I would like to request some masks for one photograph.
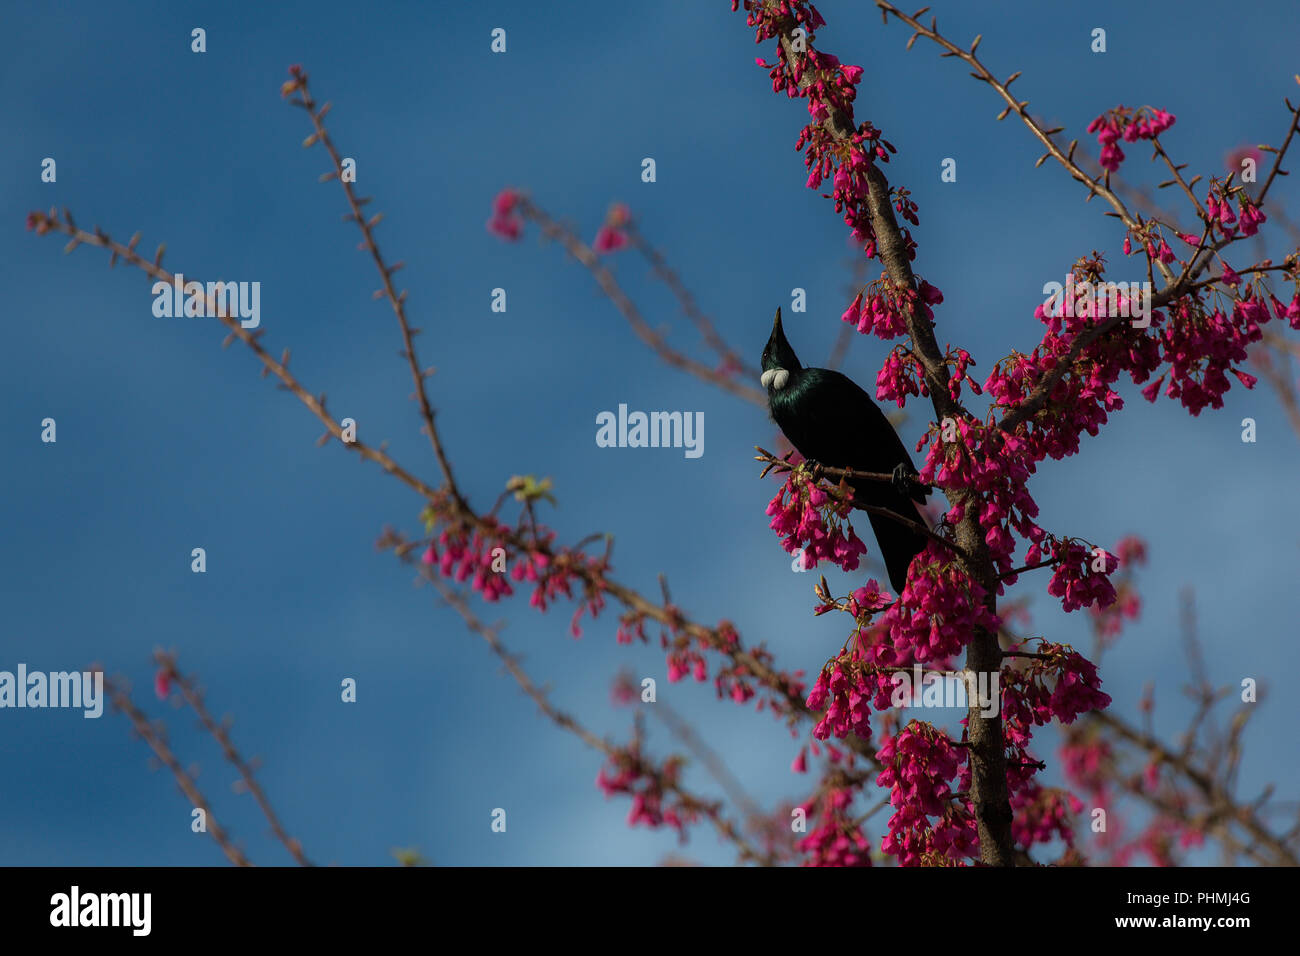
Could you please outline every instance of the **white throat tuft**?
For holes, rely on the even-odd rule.
[[[784,388],[788,382],[789,378],[789,372],[784,369],[770,369],[763,372],[759,380],[764,388],[770,387],[776,390],[780,390]]]

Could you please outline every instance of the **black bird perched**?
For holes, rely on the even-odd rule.
[[[805,458],[827,466],[893,475],[893,483],[867,480],[850,481],[855,505],[876,506],[924,525],[925,520],[916,503],[925,501],[926,493],[911,478],[917,473],[909,454],[887,418],[867,392],[840,371],[802,366],[785,336],[778,307],[771,335],[762,353],[762,385],[767,389],[771,416],[792,445]],[[927,544],[926,536],[885,515],[868,512],[868,517],[880,549],[893,591],[902,592],[911,561]]]

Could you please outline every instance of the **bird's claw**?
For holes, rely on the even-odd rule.
[[[907,462],[900,462],[892,472],[892,482],[895,489],[905,496],[910,496],[913,490],[913,483],[919,476]]]

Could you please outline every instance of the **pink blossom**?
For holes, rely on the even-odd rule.
[[[835,787],[830,789],[815,806],[811,801],[803,805],[804,811],[817,821],[816,827],[797,843],[799,850],[807,855],[806,866],[871,866],[869,845],[850,811],[853,795],[849,788]]]
[[[627,245],[628,241],[626,234],[622,231],[604,224],[599,230],[592,247],[595,252],[602,254],[619,250]]]
[[[828,560],[848,571],[855,570],[866,548],[846,519],[851,507],[850,502],[834,500],[797,470],[791,472],[785,484],[767,506],[766,513],[772,517],[770,527],[784,538],[782,545],[791,555],[803,548],[803,566],[807,569],[814,567],[822,560]]]
[[[487,224],[488,231],[504,240],[513,241],[521,237],[523,229],[523,221],[516,211],[522,200],[522,195],[513,189],[505,188],[493,200],[492,215]]]

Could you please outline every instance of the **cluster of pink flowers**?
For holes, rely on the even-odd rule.
[[[1234,198],[1217,178],[1211,182],[1205,203],[1207,224],[1224,238],[1235,239],[1239,231],[1245,238],[1256,234],[1260,225],[1267,221],[1267,217],[1253,202],[1245,190],[1238,190],[1235,194],[1236,213],[1234,210]]]
[[[694,810],[682,806],[679,800],[675,799],[671,787],[676,783],[680,769],[680,758],[671,757],[658,769],[641,756],[638,744],[634,741],[625,748],[616,750],[609,756],[607,768],[602,766],[595,781],[607,797],[617,794],[631,795],[632,801],[627,823],[633,826],[640,824],[655,828],[666,824],[676,829],[681,837],[685,838],[685,826],[695,820],[698,815]]]
[[[882,851],[898,857],[901,865],[918,865],[926,856],[956,860],[972,857],[978,852],[978,837],[974,822],[966,807],[954,801],[951,782],[965,761],[962,749],[954,746],[945,733],[929,724],[913,720],[895,736],[885,738],[876,756],[884,768],[875,780],[878,785],[890,788],[890,803],[895,811],[888,824],[888,833],[882,841]],[[930,817],[940,818],[931,826]]]
[[[854,658],[854,654],[848,653],[835,660],[829,669],[823,669],[806,701],[810,711],[819,712],[825,707],[826,711],[813,729],[813,737],[824,740],[832,734],[838,738],[845,738],[850,732],[865,740],[871,737],[871,698],[876,688],[866,672]]]
[[[1103,798],[1100,802],[1108,802],[1105,798],[1109,788],[1109,780],[1113,773],[1114,757],[1110,744],[1104,739],[1095,735],[1072,737],[1059,748],[1058,755],[1061,759],[1064,777],[1072,786],[1099,795]]]
[[[806,814],[817,817],[817,826],[798,842],[798,849],[807,855],[804,866],[871,866],[870,846],[850,811],[854,793],[847,787],[830,787],[817,804],[812,801],[801,806]]]
[[[723,656],[719,666],[715,669],[713,679],[718,698],[729,697],[734,703],[745,704],[756,696],[753,677],[746,665],[736,662],[731,656]],[[802,670],[792,673],[780,673],[781,690],[796,698],[803,693]],[[739,635],[731,621],[722,620],[715,629],[718,636],[729,648],[738,646],[740,641]],[[759,698],[757,709],[761,710],[770,706],[778,715],[788,712],[788,702],[778,694]],[[759,646],[749,653],[764,666],[770,666],[773,660],[769,651]]]
[[[435,542],[430,542],[422,556],[424,565],[435,566],[441,575],[461,582],[470,581],[471,587],[487,601],[494,602],[514,594],[510,581],[534,584],[529,604],[540,611],[546,611],[556,599],[573,600],[575,583],[582,587],[582,598],[571,619],[570,630],[574,638],[582,636],[578,622],[584,613],[595,619],[605,607],[605,584],[606,560],[579,551],[553,548],[555,532],[540,526],[533,527],[535,542],[525,551],[519,552],[511,541],[510,528],[485,515],[486,530],[470,530],[461,524],[445,527]]]
[[[956,349],[955,354],[950,347],[946,356],[946,364],[951,365],[954,371],[949,378],[948,387],[949,396],[954,401],[960,401],[962,383],[968,384],[974,393],[978,395],[982,393],[982,388],[968,373],[968,369],[976,364],[968,351],[960,348]]]
[[[1085,431],[1095,436],[1108,419],[1109,412],[1123,408],[1123,401],[1112,387],[1123,371],[1128,371],[1136,384],[1145,381],[1161,362],[1157,342],[1123,320],[1080,349],[1072,373],[1060,377],[1041,412],[1035,418],[1032,433],[1026,427],[1017,431],[1026,444],[1024,452],[1031,463],[1049,456],[1056,460],[1078,452],[1080,434]],[[1027,399],[1042,379],[1067,357],[1081,335],[1092,332],[1098,320],[1108,319],[1109,301],[1100,296],[1069,314],[1039,305],[1034,313],[1048,328],[1041,343],[1028,355],[1017,353],[997,363],[983,386],[996,402],[1010,411]],[[1076,282],[1102,283],[1101,260],[1089,260],[1087,271],[1076,267]],[[1150,316],[1152,326],[1157,328],[1163,317],[1157,309]]]
[[[1270,318],[1266,306],[1249,292],[1234,305],[1230,316],[1217,311],[1206,317],[1188,297],[1173,303],[1171,322],[1158,309],[1151,314],[1151,335],[1122,321],[1080,350],[1072,372],[1059,378],[1042,411],[1010,435],[993,423],[958,422],[960,441],[933,445],[921,478],[950,490],[969,488],[983,500],[980,521],[1000,572],[1010,571],[1014,529],[1030,543],[1026,563],[1038,563],[1048,544],[1034,519],[1038,509],[1024,487],[1027,480],[1044,457],[1060,458],[1077,452],[1081,433],[1094,434],[1123,403],[1113,385],[1125,370],[1137,384],[1146,381],[1164,361],[1171,369],[1143,390],[1151,400],[1168,375],[1166,391],[1195,413],[1207,404],[1219,407],[1229,383],[1224,371],[1232,371],[1248,387],[1254,380],[1231,366],[1245,358],[1245,345],[1260,337],[1259,325]],[[1029,355],[1017,354],[996,364],[984,386],[998,405],[1012,412],[1074,347],[1075,340],[1107,312],[1103,299],[1095,305],[1068,316],[1039,307],[1036,314],[1049,328],[1042,342]],[[1070,609],[1114,600],[1114,588],[1104,579],[1113,568],[1095,572],[1078,549],[1065,549],[1055,541],[1051,557],[1067,559],[1068,566],[1059,568],[1048,588]],[[1086,278],[1100,282],[1099,260],[1091,260]],[[961,519],[961,508],[953,508],[949,520]],[[1275,302],[1273,311],[1285,315],[1286,308]]]
[[[1120,778],[1122,788],[1154,794],[1160,785],[1160,765],[1154,761],[1147,764],[1139,778],[1126,779],[1117,776],[1117,764],[1109,743],[1092,732],[1072,732],[1059,752],[1066,778],[1072,785],[1087,792],[1088,803],[1096,807],[1109,808],[1114,800],[1113,783]],[[1140,852],[1156,866],[1175,866],[1174,850],[1201,846],[1204,841],[1203,833],[1167,816],[1155,816],[1135,838],[1124,837],[1123,820],[1116,814],[1111,814],[1106,831],[1097,835],[1099,846],[1113,851],[1108,864],[1116,866],[1129,866]],[[1184,806],[1186,798],[1175,790],[1166,797],[1174,806]]]
[[[963,805],[951,807],[948,812],[935,821],[930,834],[930,851],[934,858],[933,862],[946,862],[950,865],[966,865],[963,861],[977,859],[979,855],[979,840],[976,822],[968,802],[963,801]],[[968,778],[970,773],[963,768],[963,777]],[[968,779],[963,786],[969,786]],[[896,840],[895,845],[902,845]]]
[[[1033,776],[1043,766],[1031,754],[1029,748],[1034,727],[1044,725],[1054,718],[1065,724],[1071,724],[1080,714],[1108,707],[1112,699],[1098,689],[1100,682],[1093,664],[1066,646],[1044,643],[1041,649],[1046,658],[1031,658],[1024,668],[1004,668],[1002,673],[1001,708],[1004,737],[1008,750],[1007,779],[1014,809],[1023,807],[1023,798],[1016,795],[1036,786]],[[1068,755],[1063,752],[1067,779],[1073,779],[1072,774],[1097,773],[1096,762],[1088,769],[1090,756],[1082,751]],[[1022,819],[1021,824],[1032,830],[1035,826],[1030,819]]]
[[[854,239],[861,243],[868,259],[876,256],[876,242],[867,200],[869,189],[869,169],[876,160],[886,161],[895,148],[882,138],[881,131],[864,121],[848,139],[847,158],[842,158],[842,144],[823,124],[819,116],[829,113],[823,103],[814,100],[809,103],[815,120],[802,130],[796,148],[802,150],[806,147],[805,164],[810,170],[807,186],[817,190],[825,178],[832,174],[834,210],[842,215]],[[810,52],[808,58],[839,69],[838,62],[832,56]],[[903,233],[909,257],[915,256],[915,242],[904,226]],[[861,76],[861,68],[849,67],[856,75]],[[844,115],[851,117],[851,111],[845,111]]]
[[[876,397],[882,401],[894,401],[901,408],[905,406],[907,396],[928,396],[929,390],[925,380],[925,370],[920,358],[906,346],[898,345],[892,350],[878,374],[876,382]],[[945,356],[945,364],[954,370],[949,377],[947,391],[953,401],[960,401],[963,385],[968,385],[975,395],[983,394],[983,387],[969,375],[968,369],[977,364],[968,351],[949,347]]]
[[[1010,801],[1013,812],[1012,835],[1017,845],[1027,849],[1038,843],[1046,843],[1058,837],[1069,846],[1074,846],[1073,818],[1083,809],[1083,803],[1075,796],[1057,788],[1044,788],[1031,781],[1012,792]]]
[[[596,619],[606,607],[608,558],[594,557],[580,550],[556,547],[554,531],[534,522],[513,531],[492,516],[483,516],[484,530],[451,523],[426,549],[421,559],[447,577],[467,582],[489,602],[514,594],[510,581],[533,584],[530,605],[544,612],[556,600],[580,598],[569,627],[574,637],[582,636],[578,622],[584,613]],[[771,652],[762,647],[748,649],[743,664],[726,652],[740,646],[740,636],[731,621],[720,621],[709,640],[687,627],[685,616],[670,603],[664,607],[668,619],[661,631],[661,644],[666,653],[669,680],[675,682],[689,674],[702,683],[710,677],[705,653],[719,653],[721,660],[712,677],[719,696],[744,704],[757,697],[760,689],[768,692],[758,699],[758,710],[767,709],[782,717],[805,692],[800,670],[791,674],[776,669]],[[646,609],[633,609],[621,614],[616,635],[619,643],[645,642]],[[422,515],[430,530],[442,520],[440,511],[434,507]],[[751,668],[764,672],[761,682]],[[520,551],[520,539],[527,542]]]
[[[890,606],[879,619],[879,625],[888,633],[887,656],[884,647],[877,649],[876,662],[883,665],[904,665],[912,662],[933,663],[947,660],[960,652],[973,637],[976,630],[997,631],[999,620],[986,604],[987,593],[983,587],[960,571],[945,548],[932,541],[913,561],[907,582],[897,602]]]
[[[1178,399],[1194,417],[1207,406],[1217,409],[1223,407],[1223,396],[1229,389],[1231,384],[1225,373],[1231,372],[1246,388],[1253,388],[1256,378],[1232,366],[1247,359],[1247,345],[1263,338],[1260,326],[1272,318],[1269,308],[1249,287],[1243,297],[1235,299],[1229,312],[1216,308],[1209,312],[1188,298],[1180,299],[1171,305],[1172,321],[1160,324],[1159,339],[1163,360],[1169,362],[1170,368],[1144,388],[1142,393],[1147,400],[1154,402],[1162,384],[1168,379],[1164,392],[1167,397]],[[1287,314],[1284,307],[1277,317]]]
[[[509,241],[517,241],[523,234],[523,220],[516,210],[523,196],[509,188],[502,190],[494,199],[491,219],[487,222],[487,230],[502,239]]]
[[[927,723],[912,720],[896,735],[884,737],[876,756],[883,768],[877,777],[876,784],[891,787],[891,804],[897,808],[910,804],[929,816],[941,815],[946,810],[953,791],[949,783],[957,774],[962,760],[959,756],[960,748],[955,747],[944,732]]]
[[[1067,612],[1093,605],[1104,608],[1115,602],[1116,592],[1109,575],[1117,569],[1119,562],[1115,556],[1099,548],[1090,549],[1073,539],[1060,539],[1049,535],[1044,541],[1031,544],[1027,554],[1027,561],[1031,564],[1041,562],[1043,546],[1049,548],[1054,571],[1048,585],[1048,593],[1061,599],[1063,610]]]
[[[914,225],[919,225],[919,220],[917,216],[918,206],[910,197],[910,190],[900,187],[896,187],[891,190],[894,197],[894,207],[904,220]]]
[[[1129,535],[1117,542],[1115,552],[1118,559],[1121,573],[1115,582],[1116,602],[1107,609],[1095,604],[1090,609],[1094,632],[1102,642],[1109,643],[1119,636],[1126,621],[1136,620],[1140,614],[1142,605],[1140,596],[1133,584],[1131,570],[1138,565],[1146,563],[1146,545],[1139,537]]]
[[[784,538],[782,544],[787,553],[794,554],[803,547],[802,564],[805,569],[816,567],[820,560],[827,560],[848,571],[857,570],[860,556],[867,550],[847,519],[851,506],[848,502],[838,500],[807,478],[797,467],[765,509],[771,518],[770,527]],[[841,519],[846,532],[841,528]]]
[[[930,446],[920,473],[921,480],[945,488],[951,497],[960,497],[961,490],[973,493],[981,502],[978,518],[993,560],[999,571],[1004,574],[1012,569],[1015,546],[1012,528],[1031,541],[1040,541],[1044,533],[1033,520],[1038,515],[1038,507],[1027,489],[1027,481],[1035,469],[1035,460],[1024,437],[1003,431],[995,425],[962,418],[950,423],[954,428],[953,441],[941,441],[943,427],[932,428],[919,447]],[[959,501],[947,511],[946,519],[954,525],[964,519],[966,506]]]
[[[943,303],[942,291],[921,279],[918,289],[904,288],[900,290],[892,289],[880,280],[869,284],[864,292],[859,292],[846,311],[842,314],[841,319],[855,326],[861,334],[874,334],[885,341],[907,334],[907,317],[914,309],[928,320],[933,320],[932,305]]]
[[[422,560],[425,565],[436,566],[440,574],[461,583],[470,580],[472,589],[480,593],[485,601],[494,602],[513,593],[506,573],[492,571],[494,560],[500,564],[503,557],[506,563],[501,566],[507,568],[511,553],[502,536],[483,534],[476,530],[471,534],[462,529],[448,529],[442,531],[436,543],[431,542],[423,555]],[[492,554],[500,548],[505,555]]]
[[[1045,656],[1028,659],[1025,667],[1016,670],[1004,669],[1003,676],[1004,689],[1003,700],[1004,720],[1010,725],[1013,721],[1021,726],[1044,725],[1054,718],[1063,724],[1071,724],[1081,714],[1104,709],[1110,705],[1112,699],[1099,689],[1101,683],[1095,665],[1067,645],[1042,642],[1038,652]]]
[[[687,675],[693,675],[696,681],[701,682],[705,681],[708,677],[706,660],[701,652],[696,648],[688,645],[682,648],[676,648],[670,651],[667,656],[667,674],[669,682],[674,683],[679,681]]]
[[[762,646],[750,648],[746,652],[756,668],[772,671],[760,685],[767,692],[759,697],[756,676],[751,666],[737,661],[728,651],[741,645],[739,633],[730,621],[722,620],[714,629],[714,642],[690,633],[684,625],[685,619],[677,608],[668,603],[669,623],[660,630],[660,641],[666,656],[668,680],[675,683],[690,675],[699,683],[710,679],[707,653],[720,654],[712,678],[719,699],[727,698],[742,705],[758,696],[757,710],[769,709],[777,716],[788,715],[794,701],[802,696],[804,690],[803,671],[785,672],[777,669],[771,652]],[[620,624],[620,636],[631,625],[625,621]],[[722,648],[714,646],[720,640]]]
[[[648,639],[645,631],[646,615],[644,611],[631,610],[623,613],[620,617],[615,640],[620,644],[647,643]]]
[[[554,600],[562,598],[570,601],[573,597],[573,585],[585,579],[584,599],[575,612],[571,625],[571,632],[576,638],[582,634],[577,622],[585,611],[595,619],[605,606],[604,591],[604,574],[607,569],[605,559],[592,557],[583,552],[566,549],[554,550],[553,542],[555,532],[538,528],[539,541],[553,551],[549,554],[540,550],[533,550],[521,556],[510,570],[511,577],[517,582],[527,582],[535,585],[529,605],[544,612]],[[580,569],[587,571],[585,575],[578,574]]]
[[[1158,352],[1152,339],[1138,335],[1121,356],[1117,352],[1116,343],[1105,341],[1107,336],[1100,336],[1079,352],[1073,373],[1061,377],[1048,397],[1045,407],[1034,419],[1034,429],[1019,429],[1016,436],[1024,443],[1023,456],[1029,464],[1048,458],[1059,459],[1078,453],[1080,435],[1084,432],[1095,436],[1109,419],[1109,412],[1123,408],[1123,400],[1111,386],[1119,376],[1122,359],[1133,359],[1134,381],[1143,382],[1158,364]],[[1016,354],[996,364],[984,387],[998,403],[1012,410],[1029,396],[1043,378],[1065,359],[1071,348],[1074,335],[1060,335],[1052,330],[1030,354]],[[1154,325],[1160,318],[1157,310],[1151,318]]]
[[[890,611],[899,604],[880,591],[878,582],[873,579],[853,592],[843,604],[828,600],[814,611],[818,615],[836,609],[845,610],[854,617],[857,628],[848,646],[822,670],[805,703],[814,714],[824,711],[813,730],[814,740],[825,740],[831,736],[843,739],[852,733],[865,740],[872,734],[871,711],[885,712],[891,708],[897,670],[919,662],[923,653],[932,667],[946,668],[949,658],[937,656],[937,649],[955,650],[960,644],[960,638],[946,622],[933,621],[922,624],[921,617],[903,613],[896,617],[878,616],[881,610]],[[915,633],[906,624],[914,622],[918,625]],[[926,632],[923,639],[917,632],[924,628]]]
[[[925,383],[923,366],[919,358],[900,344],[891,351],[877,376],[876,389],[876,398],[882,401],[895,401],[899,408],[904,408],[908,395],[917,396],[928,395],[928,388]]]
[[[806,98],[810,121],[801,131],[795,148],[805,152],[809,189],[820,189],[825,179],[831,178],[834,206],[870,258],[877,253],[867,202],[869,169],[875,161],[886,161],[894,149],[870,123],[860,123],[844,142],[823,125],[835,114],[851,124],[857,85],[864,72],[861,67],[842,64],[835,56],[815,50],[812,45],[816,29],[825,23],[815,7],[801,0],[781,0],[778,4],[759,0],[744,0],[747,25],[755,29],[756,43],[791,36],[796,28],[802,28],[805,51],[790,58],[778,42],[774,64],[757,57],[758,65],[769,71],[773,92],[785,92],[789,98]],[[916,224],[916,207],[904,191],[897,191],[896,207],[907,221]],[[914,241],[904,227],[904,239],[910,256],[914,256]],[[732,0],[733,11],[739,8],[741,0]]]
[[[1081,433],[1097,434],[1111,412],[1124,406],[1113,385],[1125,371],[1137,385],[1147,381],[1164,362],[1170,368],[1142,390],[1152,402],[1163,384],[1167,396],[1178,398],[1194,415],[1207,405],[1221,408],[1231,373],[1250,388],[1255,378],[1233,366],[1245,359],[1247,345],[1261,338],[1260,325],[1272,318],[1261,294],[1248,287],[1226,314],[1217,309],[1207,314],[1194,299],[1185,296],[1171,304],[1169,321],[1161,310],[1152,311],[1149,332],[1120,321],[1079,351],[1072,372],[1059,378],[1041,412],[1010,435],[993,423],[959,422],[960,441],[933,445],[921,478],[951,490],[967,487],[984,499],[980,519],[1000,572],[1010,571],[1014,530],[1031,543],[1026,563],[1037,564],[1046,545],[1043,531],[1033,520],[1038,511],[1024,484],[1044,457],[1062,458],[1078,451]],[[1028,355],[1018,353],[996,364],[984,385],[996,403],[1010,414],[1073,349],[1078,338],[1106,316],[1110,304],[1100,298],[1069,315],[1039,306],[1035,315],[1049,327],[1042,342]],[[1103,580],[1108,571],[1097,573],[1072,550],[1065,555],[1076,569],[1059,568],[1048,588],[1069,610],[1098,602],[1104,606],[1114,599],[1114,588]],[[1080,281],[1101,282],[1101,259],[1083,261],[1075,270]],[[1274,298],[1271,302],[1275,316],[1291,318],[1292,309]],[[954,508],[948,520],[961,520],[961,508]],[[1293,312],[1300,327],[1300,301]]]
[[[845,609],[854,615],[857,627],[850,644],[822,670],[805,704],[815,714],[824,711],[814,728],[813,739],[846,738],[850,732],[865,740],[872,734],[871,711],[886,712],[893,708],[898,672],[924,662],[929,669],[950,669],[952,657],[967,643],[969,632],[963,633],[963,623],[978,619],[982,626],[997,620],[972,611],[965,604],[954,605],[950,595],[941,597],[942,589],[923,586],[915,593],[922,609],[915,613],[907,608],[911,596],[906,588],[902,600],[890,603],[874,581],[852,593]],[[943,619],[927,617],[942,606]],[[926,575],[913,571],[914,580]],[[836,605],[823,606],[818,613]]]
[[[1150,226],[1145,235],[1139,236],[1148,256],[1164,264],[1168,264],[1176,260],[1176,255],[1165,239],[1156,232],[1156,227]],[[1123,242],[1122,251],[1125,256],[1131,255],[1133,251],[1132,235],[1126,234]],[[1159,246],[1155,243],[1159,238]],[[1193,244],[1197,242],[1193,238]]]
[[[1153,140],[1175,123],[1176,119],[1173,115],[1163,110],[1144,108],[1133,111],[1120,106],[1102,114],[1091,122],[1087,128],[1088,133],[1098,133],[1098,142],[1101,147],[1099,162],[1109,172],[1117,171],[1125,156],[1118,143],[1121,138],[1126,142],[1133,143],[1140,139]]]

